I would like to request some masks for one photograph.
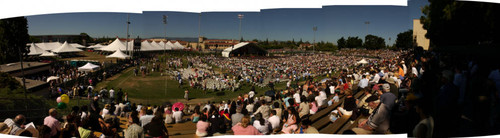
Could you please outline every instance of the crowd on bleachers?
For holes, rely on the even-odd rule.
[[[49,110],[49,115],[36,131],[40,136],[85,137],[92,135],[93,131],[102,133],[103,137],[142,137],[147,136],[158,137],[170,135],[164,124],[179,123],[195,123],[196,127],[193,133],[198,136],[212,136],[232,134],[237,135],[254,135],[338,133],[347,134],[396,134],[405,133],[414,137],[438,137],[482,135],[497,134],[494,128],[499,128],[498,109],[498,86],[500,79],[498,64],[492,65],[475,58],[462,59],[453,56],[428,53],[417,51],[408,52],[396,52],[379,59],[370,60],[370,64],[357,66],[347,63],[354,59],[346,59],[325,55],[291,57],[287,61],[273,59],[261,60],[219,59],[215,57],[207,57],[205,61],[229,71],[232,75],[255,74],[272,74],[276,77],[283,75],[289,77],[293,76],[286,88],[257,93],[254,89],[233,99],[216,102],[199,103],[182,108],[169,104],[159,106],[130,103],[123,96],[103,97],[92,97],[93,101],[89,106],[73,107],[73,112],[66,116],[64,123],[54,109]],[[21,135],[35,134],[34,129],[26,129],[21,114],[10,122],[2,124],[2,132]],[[294,75],[305,72],[327,72],[327,79],[316,80],[309,76]],[[127,117],[128,127],[124,130],[120,130],[118,116]],[[327,70],[320,70],[324,67],[339,67],[334,75]],[[265,70],[255,69],[260,65],[268,65]],[[312,67],[308,69],[303,66],[293,66],[300,63]],[[110,98],[107,103],[98,102],[104,98]],[[254,70],[241,69],[236,66],[248,68],[254,67]],[[344,68],[338,66],[351,65]]]

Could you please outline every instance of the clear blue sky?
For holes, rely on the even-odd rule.
[[[316,41],[327,41],[335,43],[341,37],[358,36],[363,39],[366,34],[371,34],[380,36],[386,39],[386,43],[392,45],[396,38],[397,34],[412,28],[412,19],[421,17],[420,7],[429,3],[425,0],[409,0],[408,7],[398,6],[326,6],[316,9],[279,9],[263,10],[260,12],[203,12],[201,18],[201,35],[209,38],[232,39],[239,39],[238,32],[239,21],[237,14],[244,14],[242,21],[242,35],[244,39],[275,40],[300,40],[312,42],[314,37],[313,26],[317,26]],[[126,37],[126,27],[127,13],[67,13],[63,14],[57,14],[30,16],[27,16],[30,35],[63,34],[77,34],[84,32],[88,34],[92,37],[101,37],[105,36],[112,37]],[[165,32],[165,26],[162,22],[162,15],[168,15],[168,22],[166,29],[168,37],[198,37],[198,25],[199,13],[175,12],[151,12],[149,11],[142,14],[130,14],[130,31],[131,37],[135,37],[140,36],[141,38],[156,37],[163,37]],[[368,20],[369,24],[365,24]],[[387,38],[391,38],[390,42]]]

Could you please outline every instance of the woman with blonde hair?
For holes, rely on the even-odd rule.
[[[244,116],[239,123],[232,127],[232,128],[234,135],[262,135],[256,128],[250,125],[249,126],[250,121],[250,117],[248,116]]]

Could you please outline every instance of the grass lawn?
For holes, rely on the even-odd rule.
[[[218,101],[236,98],[239,94],[243,94],[249,92],[251,88],[250,84],[245,84],[238,90],[234,92],[230,91],[217,91],[209,90],[205,93],[200,89],[190,88],[188,84],[185,83],[181,88],[177,87],[179,86],[177,81],[171,78],[168,79],[166,84],[165,82],[166,76],[160,76],[160,72],[155,72],[143,77],[141,75],[135,76],[133,72],[133,68],[129,68],[121,73],[116,77],[111,78],[106,81],[97,84],[96,90],[99,90],[100,88],[107,87],[108,89],[113,88],[117,91],[120,87],[125,92],[127,92],[131,101],[136,103],[151,104],[162,104],[166,102],[171,102],[184,101],[184,92],[186,89],[190,91],[189,96],[190,100],[203,99],[213,101]],[[265,91],[271,89],[267,87],[261,88],[256,86],[257,95],[263,95]],[[286,83],[275,84],[275,88],[278,90],[286,88]]]

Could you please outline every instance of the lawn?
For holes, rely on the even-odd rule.
[[[159,72],[155,72],[143,77],[141,75],[135,76],[133,72],[133,68],[130,68],[117,75],[119,77],[113,77],[105,81],[98,84],[96,88],[98,89],[105,87],[108,89],[113,88],[117,91],[120,87],[124,92],[128,93],[130,101],[137,103],[150,104],[162,104],[166,102],[171,102],[184,101],[184,91],[189,89],[189,96],[190,100],[202,99],[206,100],[215,101],[219,101],[223,100],[232,99],[236,97],[240,94],[246,93],[250,91],[251,87],[249,84],[245,84],[238,90],[234,92],[230,91],[217,91],[209,90],[204,93],[202,89],[190,88],[188,84],[186,83],[180,87],[179,86],[177,81],[169,77],[166,84],[165,82],[167,78],[166,76],[161,76]],[[261,95],[270,88],[266,87],[262,88],[256,86],[257,95]],[[281,83],[274,86],[277,89],[283,89],[287,86],[285,83]]]

